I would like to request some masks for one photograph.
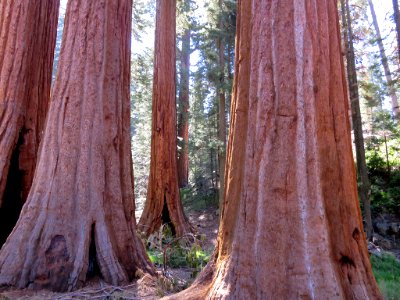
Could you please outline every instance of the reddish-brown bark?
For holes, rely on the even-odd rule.
[[[36,1],[24,0],[5,0],[0,3],[0,142],[0,246],[4,242],[17,220],[21,207],[27,196],[32,183],[37,157],[38,149],[47,112],[50,95],[51,79],[58,15],[59,0],[40,0]]]
[[[130,67],[131,0],[69,0],[60,59],[38,164],[32,187],[17,224],[0,253],[0,285],[37,288],[47,288],[58,291],[72,290],[82,285],[86,280],[90,260],[97,261],[101,275],[107,282],[117,285],[129,282],[138,270],[153,272],[142,243],[136,234],[132,166],[129,129],[130,115]]]
[[[381,299],[380,294],[371,270],[358,201],[354,164],[352,156],[346,85],[341,53],[336,0],[291,1],[285,0],[238,0],[237,56],[232,109],[231,130],[228,144],[225,201],[215,257],[191,288],[172,298],[177,299]]]
[[[176,55],[176,0],[167,1],[157,0],[156,13],[155,50],[153,88],[152,125],[151,158],[149,182],[146,203],[139,224],[139,229],[147,235],[154,232],[164,223],[169,223],[176,234],[180,236],[193,230],[185,217],[179,194],[178,180],[176,136],[176,101],[175,97],[176,69],[175,63]]]
[[[179,187],[187,187],[189,180],[189,111],[190,107],[189,96],[190,63],[190,39],[191,33],[190,29],[185,29],[182,39],[181,61],[180,80],[180,86],[178,100],[181,107],[178,120],[178,137],[181,147],[178,153],[178,165]]]

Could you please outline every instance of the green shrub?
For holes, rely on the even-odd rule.
[[[192,278],[205,266],[210,258],[210,253],[205,252],[201,247],[201,243],[204,237],[199,238],[191,235],[181,238],[177,238],[172,235],[172,230],[168,225],[164,225],[159,231],[148,238],[147,243],[147,253],[152,263],[159,267],[182,268],[192,268]]]
[[[371,185],[371,207],[372,211],[375,215],[381,213],[400,214],[400,170],[394,166],[392,166],[390,174],[388,172],[385,160],[375,151],[369,151],[366,156],[367,160],[367,164]]]

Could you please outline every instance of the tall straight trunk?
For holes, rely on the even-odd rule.
[[[225,56],[224,52],[225,48],[224,38],[222,36],[224,28],[223,27],[223,20],[222,16],[223,6],[223,1],[219,0],[219,4],[220,14],[218,28],[219,26],[220,36],[217,42],[218,51],[219,75],[219,80],[218,95],[219,99],[218,106],[218,138],[219,142],[218,151],[219,182],[219,205],[221,210],[222,206],[224,197],[225,167],[226,161],[226,118],[225,107],[226,103],[225,92]]]
[[[103,279],[111,284],[118,285],[127,283],[134,278],[138,270],[153,272],[142,243],[136,233],[132,164],[130,141],[130,60],[131,2],[116,0],[69,0],[67,10],[62,49],[37,167],[32,187],[17,224],[0,253],[0,286],[30,287],[35,289],[46,288],[58,291],[74,290],[86,281],[90,261],[97,265]]]
[[[381,34],[374,7],[372,0],[368,0],[369,5],[372,17],[374,29],[375,29],[376,37],[379,49],[381,59],[388,87],[389,93],[391,99],[392,111],[394,118],[398,119],[400,116],[400,109],[397,96],[396,91],[389,66],[383,43]]]
[[[149,182],[146,203],[139,224],[139,229],[147,235],[149,235],[159,229],[162,224],[167,224],[171,225],[173,232],[180,236],[192,231],[192,228],[186,219],[180,198],[178,182],[176,131],[176,101],[175,97],[176,69],[175,63],[176,53],[176,0],[167,1],[163,0],[157,0],[156,15],[155,48],[153,92],[152,123],[151,158]]]
[[[293,1],[271,0],[238,0],[238,7],[235,78],[232,105],[231,130],[229,134],[225,201],[215,256],[190,289],[173,297],[177,299],[382,299],[373,275],[363,231],[357,193],[356,177],[352,154],[346,83],[342,58],[336,1],[326,0]]]
[[[400,14],[398,0],[392,0],[393,4],[394,17],[396,28],[397,44],[397,48],[399,63],[399,67],[400,65]]]
[[[370,201],[370,182],[368,177],[368,173],[365,156],[364,141],[360,105],[356,65],[353,41],[353,32],[348,0],[341,0],[341,9],[343,28],[345,49],[347,64],[347,74],[350,96],[352,123],[353,127],[357,166],[359,182],[359,194],[364,207],[364,214],[366,226],[365,229],[368,241],[372,239],[373,230],[372,223]]]
[[[180,86],[178,99],[181,109],[178,122],[178,137],[182,148],[178,152],[178,164],[179,186],[180,188],[188,186],[189,170],[189,147],[188,149],[189,141],[189,108],[190,110],[189,96],[190,63],[190,43],[191,33],[190,29],[185,29],[182,39],[181,64],[180,75]]]
[[[59,0],[14,0],[5,0],[0,2],[0,246],[3,244],[17,221],[22,206],[25,201],[32,183],[34,171],[36,166],[37,154],[49,103],[53,60],[58,16]]]

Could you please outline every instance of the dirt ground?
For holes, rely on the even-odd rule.
[[[70,293],[54,293],[46,290],[40,291],[35,291],[27,289],[19,290],[18,289],[0,290],[0,300],[28,299],[39,300],[45,300],[50,299],[54,300],[85,299],[118,299],[122,300],[135,299],[141,299],[146,300],[159,299],[175,290],[189,285],[193,280],[191,277],[192,270],[183,268],[174,269],[168,268],[164,276],[162,270],[158,270],[160,275],[157,279],[147,275],[136,282],[126,286],[114,286],[107,284],[99,278],[95,278],[88,282],[86,287]],[[213,251],[216,241],[219,221],[219,217],[214,209],[209,209],[199,212],[190,212],[188,215],[190,221],[196,229],[197,233],[206,237],[202,244],[202,248],[209,252]]]
[[[0,291],[0,300],[23,299],[45,300],[50,299],[54,300],[85,299],[119,299],[123,300],[134,299],[141,299],[146,300],[159,299],[164,296],[178,291],[180,289],[189,286],[193,279],[191,278],[192,270],[187,268],[181,268],[173,269],[168,267],[165,273],[161,268],[157,272],[161,275],[157,278],[149,276],[145,276],[136,282],[126,286],[122,286],[118,287],[107,284],[99,278],[95,278],[88,282],[87,286],[71,293],[55,293],[47,291],[18,290],[14,289]],[[202,249],[208,252],[213,252],[216,243],[219,221],[219,215],[215,209],[209,208],[203,211],[194,211],[188,213],[189,220],[197,230],[197,234],[206,236],[202,245]],[[400,248],[392,251],[400,259]]]

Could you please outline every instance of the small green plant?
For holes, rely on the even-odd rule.
[[[201,244],[203,237],[197,237],[191,234],[185,236],[180,238],[177,238],[172,235],[172,230],[168,225],[164,225],[159,231],[148,238],[147,243],[147,253],[152,263],[159,267],[163,267],[164,271],[166,271],[167,267],[174,268],[192,268],[192,277],[195,277],[200,270],[206,265],[210,257],[210,253],[207,253],[202,249]]]
[[[371,261],[373,269],[374,274],[381,291],[385,299],[390,300],[400,300],[400,264],[393,255],[385,254],[380,257],[373,255],[371,257]]]
[[[192,277],[196,277],[196,276],[201,269],[207,264],[210,258],[210,254],[205,252],[198,243],[193,243],[192,247],[191,248],[187,253],[186,257],[186,261],[190,267],[194,269],[192,273]]]
[[[149,257],[151,262],[155,265],[158,266],[162,266],[163,264],[163,253],[161,251],[153,250],[147,250],[147,253]]]

